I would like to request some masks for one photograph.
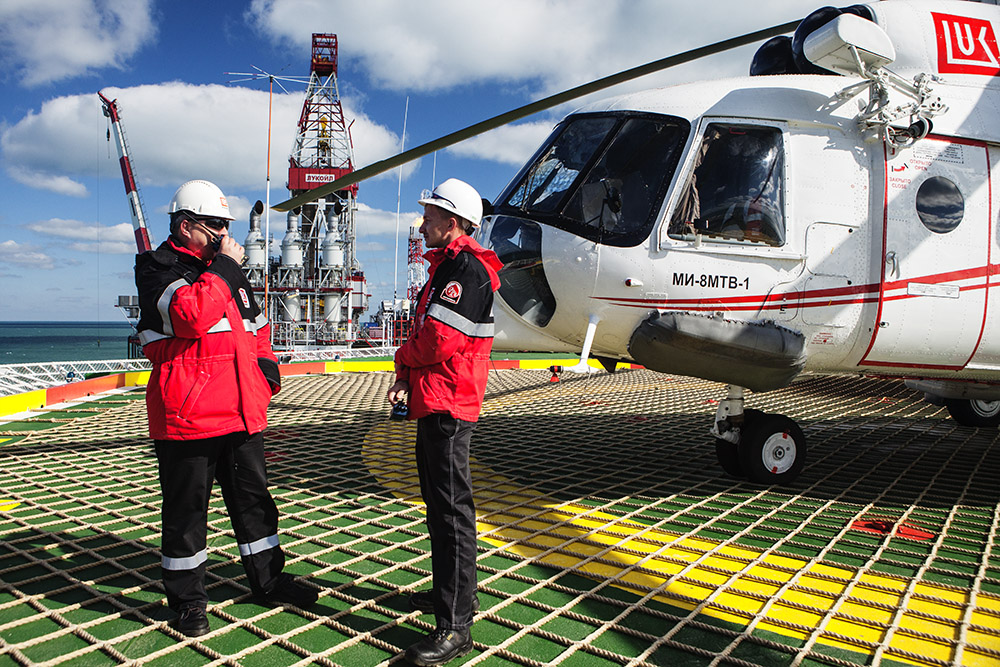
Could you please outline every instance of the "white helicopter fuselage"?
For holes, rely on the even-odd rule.
[[[1000,59],[992,30],[1000,31],[1000,8],[961,2],[887,2],[870,6],[896,45],[897,59],[888,68],[906,80],[924,72],[939,77],[930,88],[948,110],[933,117],[933,131],[902,146],[894,146],[878,128],[858,122],[873,93],[863,79],[842,76],[780,75],[701,82],[627,95],[581,109],[575,116],[682,119],[690,127],[646,238],[637,244],[609,243],[560,224],[540,224],[540,260],[553,306],[547,318],[525,316],[526,307],[497,299],[495,349],[565,351],[616,360],[636,360],[634,336],[643,323],[659,313],[679,313],[733,323],[760,324],[800,337],[805,371],[876,374],[1000,385],[1000,177],[1000,113],[1000,84],[989,59]],[[725,136],[747,145],[747,136],[773,137],[768,170],[727,213],[718,208],[716,221],[696,219],[728,185],[711,177],[728,168],[723,149],[712,150],[708,139]],[[684,352],[664,347],[662,368],[753,387],[723,371],[703,373],[668,359]],[[628,185],[619,194],[606,180],[603,208],[628,208]],[[769,200],[770,224],[782,229],[760,234],[761,198]],[[740,146],[731,147],[733,171],[750,164]],[[743,205],[739,226],[727,233],[723,218]],[[601,213],[598,227],[621,226],[621,214]],[[910,99],[890,89],[888,106],[900,106]],[[495,219],[486,221],[481,237],[492,243]],[[923,51],[930,35],[941,44],[940,53]],[[964,71],[949,72],[950,59],[969,64]],[[909,122],[895,123],[893,132],[902,133]]]

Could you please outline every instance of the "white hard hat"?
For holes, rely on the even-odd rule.
[[[230,212],[226,198],[220,189],[214,184],[205,180],[191,180],[181,185],[174,194],[169,206],[169,213],[174,213],[180,211],[187,211],[199,217],[210,218],[219,218],[231,221],[235,219]]]
[[[483,204],[479,193],[470,185],[458,179],[451,178],[439,184],[432,192],[426,194],[417,202],[421,205],[434,205],[469,221],[475,229],[479,228],[483,212]]]

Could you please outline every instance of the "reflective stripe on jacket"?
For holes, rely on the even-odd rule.
[[[484,249],[470,236],[461,236],[445,248],[433,249],[424,255],[430,263],[428,279],[419,296],[414,326],[407,341],[397,351],[395,357],[397,379],[409,382],[409,418],[415,419],[434,413],[445,413],[466,421],[478,421],[487,382],[494,330],[493,313],[493,293],[500,285],[497,271],[503,266],[493,251]]]
[[[141,315],[137,329],[145,356],[154,364],[147,388],[146,399],[150,438],[161,440],[186,440],[212,437],[242,431],[253,434],[266,429],[266,412],[271,396],[280,389],[280,374],[269,340],[270,325],[259,310],[250,285],[237,262],[221,254],[208,266],[185,249],[167,240],[156,249],[136,257],[136,277]]]

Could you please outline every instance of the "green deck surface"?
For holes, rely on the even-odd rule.
[[[504,371],[492,373],[484,413],[474,437],[475,483],[481,522],[478,567],[481,609],[474,626],[475,651],[452,664],[513,665],[1000,665],[1000,439],[996,430],[962,427],[895,381],[809,377],[785,390],[749,397],[748,406],[798,419],[809,441],[809,465],[793,486],[766,488],[728,477],[718,469],[708,430],[722,386],[639,371],[551,379],[548,371]],[[388,425],[384,394],[392,380],[388,372],[287,378],[272,404],[266,441],[271,487],[281,513],[281,539],[290,570],[321,590],[319,603],[307,610],[262,607],[251,600],[221,496],[215,492],[209,518],[209,635],[190,640],[172,630],[159,579],[159,491],[141,389],[0,425],[0,666],[36,664],[85,665],[363,665],[406,664],[400,653],[432,627],[433,617],[408,611],[407,594],[430,583],[429,547],[409,452],[410,425]],[[768,583],[767,566],[785,578],[823,566],[857,579],[851,592],[823,593],[814,587],[825,579],[791,581],[776,598],[744,587]],[[892,606],[879,601],[889,583],[906,596],[905,613]],[[745,610],[770,602],[786,610],[768,623]],[[852,529],[863,520],[884,522],[887,532]],[[904,525],[920,532],[901,534],[890,527]]]

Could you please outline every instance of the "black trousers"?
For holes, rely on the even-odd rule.
[[[472,605],[477,585],[476,558],[476,518],[472,490],[469,456],[471,436],[476,424],[454,418],[446,414],[434,414],[417,419],[416,458],[422,496],[427,508],[427,524],[431,542],[434,604],[437,627],[445,629],[466,629],[472,625],[473,613]]]
[[[242,432],[212,438],[189,441],[154,441],[162,493],[162,572],[168,605],[176,611],[189,606],[205,606],[208,599],[204,581],[207,558],[206,538],[208,506],[214,479],[219,482],[251,589],[256,595],[271,591],[284,564],[284,557],[277,536],[278,510],[268,490],[262,434],[249,435]]]

